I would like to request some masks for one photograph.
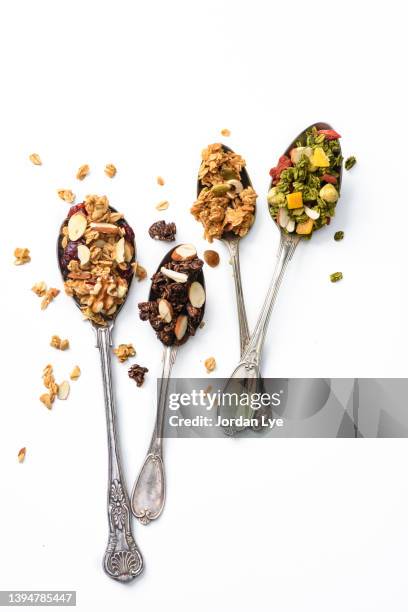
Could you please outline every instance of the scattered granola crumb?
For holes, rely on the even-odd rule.
[[[335,272],[330,275],[330,279],[332,283],[335,283],[343,279],[343,273],[341,272]]]
[[[148,369],[137,364],[133,364],[129,369],[128,372],[128,376],[135,381],[138,387],[142,386],[144,379],[145,375],[148,371]]]
[[[169,202],[166,200],[164,200],[160,202],[154,207],[159,211],[162,211],[168,209],[169,205]]]
[[[207,371],[207,373],[209,373],[215,370],[216,366],[216,361],[214,357],[209,357],[204,361],[204,365]]]
[[[48,389],[49,393],[44,395],[40,397],[40,399],[50,410],[58,392],[58,386],[54,378],[53,369],[52,365],[49,364],[44,368],[42,377],[44,386]]]
[[[45,310],[53,300],[60,292],[60,290],[55,288],[49,288],[46,292],[42,301],[41,302],[41,310]]]
[[[51,339],[50,346],[59,350],[63,351],[68,349],[69,347],[69,340],[67,339],[62,340],[58,335],[53,335]]]
[[[80,377],[81,373],[81,371],[78,365],[76,365],[71,372],[70,376],[71,380],[76,380]]]
[[[344,236],[344,231],[336,231],[334,235],[334,239],[335,241],[339,241],[343,240]]]
[[[162,178],[164,177],[158,176],[157,178],[157,182],[159,186],[163,186],[165,183],[164,179]]]
[[[38,297],[42,297],[45,295],[47,288],[47,286],[45,282],[43,281],[41,281],[33,285],[32,290]]]
[[[30,252],[31,251],[27,248],[16,248],[14,252],[15,261],[14,262],[15,265],[22,265],[27,263],[31,261]]]
[[[221,130],[221,135],[225,137],[229,137],[231,135],[231,131],[229,129],[225,128]]]
[[[357,162],[357,161],[355,156],[351,156],[346,159],[344,164],[347,171],[351,170],[351,169]]]
[[[53,403],[51,400],[51,395],[48,393],[44,393],[39,398],[42,403],[50,410],[52,409],[52,405]]]
[[[157,240],[166,241],[174,241],[176,233],[176,226],[174,222],[166,223],[163,219],[152,224],[149,229],[149,233],[150,237]]]
[[[120,344],[117,348],[113,350],[114,354],[118,357],[118,360],[122,363],[126,361],[129,357],[133,357],[137,354],[132,344]]]
[[[132,265],[133,270],[135,275],[139,282],[147,278],[147,272],[145,268],[140,264],[138,262],[134,262]]]
[[[35,165],[42,165],[42,161],[38,153],[33,153],[29,155],[29,160]]]
[[[218,252],[217,252],[213,250],[205,250],[203,255],[205,262],[211,267],[215,267],[219,265],[220,259]]]
[[[108,177],[112,178],[116,175],[117,171],[116,167],[112,164],[106,164],[104,171],[105,173]]]
[[[75,194],[70,190],[65,189],[56,190],[59,197],[63,200],[68,203],[73,203],[75,199]]]
[[[18,453],[18,459],[19,463],[23,463],[25,459],[26,453],[26,447],[24,447],[20,449]]]
[[[68,381],[64,380],[63,382],[58,385],[58,389],[57,396],[59,400],[65,400],[67,399],[70,392],[70,386]]]
[[[90,168],[88,164],[85,164],[80,166],[76,174],[76,177],[77,179],[82,181],[89,173],[90,172]]]

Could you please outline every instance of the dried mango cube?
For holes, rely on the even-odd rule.
[[[329,167],[330,165],[330,161],[322,147],[316,147],[310,159],[310,161],[313,166],[320,167]]]
[[[314,223],[312,219],[308,219],[308,221],[302,223],[298,223],[296,229],[296,233],[300,235],[307,235],[311,233],[313,228],[313,223]]]
[[[295,192],[287,195],[287,203],[288,209],[297,209],[302,207],[303,203],[302,192]]]

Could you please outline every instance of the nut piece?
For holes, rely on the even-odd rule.
[[[86,230],[87,224],[87,219],[83,213],[79,212],[71,216],[68,223],[68,236],[70,241],[76,241],[83,236]]]
[[[70,387],[69,382],[65,380],[58,386],[58,393],[57,395],[59,400],[66,400],[68,396],[70,391]]]
[[[204,288],[198,281],[194,281],[190,286],[188,293],[189,299],[192,306],[196,308],[200,308],[203,306],[206,297]]]
[[[42,297],[45,295],[47,288],[47,286],[45,282],[43,281],[41,281],[33,285],[32,290],[38,297]]]
[[[196,248],[191,244],[181,244],[172,252],[171,256],[172,260],[177,261],[183,261],[193,259],[197,254]]]
[[[113,224],[109,223],[104,223],[92,222],[91,221],[90,226],[91,229],[100,233],[109,234],[115,234],[119,233],[120,229],[119,227]]]
[[[225,137],[229,137],[231,135],[231,131],[229,129],[225,128],[221,130],[221,135]]]
[[[81,266],[85,265],[89,262],[90,258],[90,250],[86,245],[80,244],[79,244],[77,248],[77,252],[80,263]]]
[[[209,373],[215,370],[216,366],[216,361],[214,357],[209,357],[204,361],[204,365],[207,371],[207,373]]]
[[[169,202],[166,200],[164,200],[160,202],[154,207],[159,211],[162,211],[168,209],[169,205]]]
[[[134,272],[134,273],[139,282],[144,279],[147,278],[147,272],[145,268],[137,262],[136,262],[132,265]]]
[[[46,291],[46,292],[44,297],[41,303],[41,310],[45,310],[53,300],[60,292],[61,291],[55,288],[51,288]]]
[[[42,165],[42,161],[38,153],[33,153],[29,155],[29,160],[35,165]]]
[[[77,179],[82,181],[89,173],[90,172],[90,168],[88,164],[85,164],[80,166],[76,174],[76,177]]]
[[[179,315],[176,321],[174,332],[178,340],[181,340],[184,336],[186,332],[188,323],[188,317],[185,315]]]
[[[163,265],[161,268],[162,275],[163,274],[169,278],[170,278],[176,282],[185,283],[188,279],[188,275],[184,273],[177,272],[173,270],[166,268]]]
[[[158,175],[157,180],[158,185],[163,186],[165,183],[164,179],[160,176],[159,177]]]
[[[113,350],[114,354],[118,357],[118,360],[122,363],[126,361],[129,357],[133,357],[137,354],[132,344],[120,344],[117,348]]]
[[[118,241],[115,246],[115,258],[116,260],[119,264],[124,262],[125,260],[125,238],[123,237],[118,240]]]
[[[39,398],[42,403],[50,410],[52,409],[52,403],[51,397],[49,393],[44,393]]]
[[[80,367],[76,365],[71,372],[70,376],[71,380],[76,380],[80,377],[81,373]]]
[[[31,261],[30,252],[30,250],[26,248],[16,248],[14,252],[15,261],[14,262],[15,265],[22,265],[27,263]]]
[[[205,262],[211,267],[215,267],[219,265],[220,259],[219,255],[216,251],[212,250],[206,250],[203,255]]]
[[[56,191],[59,197],[63,200],[68,203],[73,203],[75,199],[75,195],[71,190],[61,189]]]
[[[18,453],[18,460],[20,463],[24,462],[24,461],[26,454],[26,447],[24,447],[20,449]]]
[[[170,323],[172,319],[173,315],[173,309],[170,303],[165,299],[161,299],[158,304],[158,309],[160,317],[167,323]]]
[[[112,164],[107,164],[105,167],[104,171],[107,176],[111,178],[112,178],[116,175],[117,171],[116,167]]]
[[[69,340],[67,339],[61,340],[61,338],[57,335],[53,335],[50,342],[50,346],[59,350],[67,350],[69,347]]]

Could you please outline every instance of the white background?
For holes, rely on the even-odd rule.
[[[158,218],[177,221],[179,241],[195,242],[200,252],[206,247],[201,228],[187,212],[195,197],[195,179],[202,147],[221,139],[220,130],[228,127],[233,134],[225,142],[243,155],[259,197],[256,224],[241,246],[242,271],[250,326],[254,325],[272,270],[279,237],[265,205],[269,169],[296,134],[313,121],[327,120],[341,133],[344,155],[356,154],[359,164],[346,176],[335,222],[297,250],[282,288],[266,342],[263,369],[265,376],[407,376],[406,203],[406,23],[403,2],[242,2],[164,2],[14,0],[2,4],[0,27],[1,77],[1,315],[2,325],[1,526],[0,588],[5,589],[77,589],[79,610],[163,610],[367,612],[387,610],[391,598],[394,612],[406,610],[408,484],[406,479],[407,447],[405,440],[167,441],[168,501],[162,518],[148,527],[135,525],[135,535],[145,558],[146,572],[130,586],[118,584],[103,575],[101,561],[107,538],[105,418],[98,358],[92,331],[62,292],[45,313],[30,288],[39,279],[61,288],[55,256],[56,233],[68,207],[56,197],[57,188],[73,188],[79,202],[86,193],[106,193],[135,228],[140,261],[152,273],[168,247],[147,237],[147,227]],[[129,488],[133,483],[148,444],[154,418],[156,377],[160,371],[161,347],[149,326],[138,319],[137,302],[147,298],[148,281],[135,285],[115,330],[115,342],[134,342],[138,362],[150,369],[143,389],[127,378],[127,365],[114,364],[124,466]],[[216,269],[206,269],[208,296],[205,328],[179,352],[174,376],[204,376],[203,359],[216,356],[219,376],[227,376],[237,361],[239,347],[231,271],[223,244],[215,244],[223,263]],[[83,372],[66,403],[56,402],[51,413],[40,403],[42,367],[51,362],[60,382],[77,362]],[[13,264],[13,249],[18,246],[31,248],[32,263],[17,269]],[[48,346],[52,333],[71,339],[71,350],[61,354]],[[76,168],[89,162],[92,174],[81,183],[75,180]],[[105,163],[115,163],[119,172],[112,181],[102,173]],[[26,159],[32,151],[41,154],[43,166],[35,167]],[[159,215],[153,206],[168,198],[171,208]],[[16,455],[20,447],[27,446],[26,463],[18,465]],[[342,270],[343,282],[331,285],[328,274]],[[345,230],[344,242],[333,242],[333,232]],[[156,175],[165,177],[166,187],[156,186]]]

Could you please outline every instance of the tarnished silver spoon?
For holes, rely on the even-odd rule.
[[[239,392],[245,391],[249,394],[260,390],[260,368],[263,346],[270,318],[287,265],[292,257],[301,238],[298,234],[288,232],[278,224],[276,224],[280,232],[280,240],[275,267],[270,285],[256,325],[237,366],[231,375],[224,389],[224,393]],[[319,122],[313,124],[301,132],[288,147],[284,154],[288,155],[305,134],[305,132],[314,126],[319,130],[332,130],[331,126],[327,123]],[[224,428],[226,435],[235,435],[242,428],[232,425]],[[233,419],[232,414],[239,414],[239,407],[232,406],[226,415],[227,419]],[[342,176],[342,170],[340,165],[337,184],[340,191]]]
[[[113,389],[111,366],[112,333],[115,321],[126,300],[128,292],[122,302],[111,315],[103,316],[97,321],[91,321],[96,337],[96,345],[100,353],[107,425],[109,462],[108,481],[108,514],[109,534],[108,543],[103,560],[103,568],[109,577],[122,582],[129,582],[138,576],[143,568],[143,559],[132,534],[130,505],[122,471],[118,435],[116,427],[116,412]],[[84,214],[85,210],[80,205],[72,208],[76,211],[66,219],[61,227],[57,244],[57,253],[59,268],[65,282],[69,279],[69,261],[78,261],[78,247],[84,251],[85,241],[81,241],[83,233],[78,240],[70,241],[63,247],[63,230],[75,214]],[[124,219],[117,222],[123,229],[126,241],[130,244],[128,265],[122,272],[129,289],[133,278],[132,265],[135,261],[136,250],[133,231]],[[74,298],[76,305],[81,308],[80,299]],[[90,278],[87,282],[95,284],[95,279]],[[112,213],[116,213],[115,209],[108,207]],[[104,230],[109,229],[112,233],[114,229],[103,227]]]
[[[165,474],[163,458],[163,434],[169,382],[172,368],[174,364],[179,346],[187,340],[190,334],[188,330],[179,338],[181,332],[177,334],[177,324],[180,319],[184,326],[185,321],[182,317],[188,317],[183,309],[176,318],[176,313],[169,313],[169,301],[158,297],[153,281],[150,292],[148,304],[157,304],[158,311],[154,321],[160,328],[166,320],[174,331],[170,330],[170,335],[166,341],[169,345],[164,344],[162,361],[163,366],[158,393],[156,417],[152,438],[142,467],[136,480],[131,497],[131,506],[134,514],[142,524],[147,524],[161,515],[164,507],[166,492]],[[187,262],[197,255],[194,245],[178,245],[170,250],[162,260],[153,278],[163,270],[169,262],[174,261],[174,252],[181,253],[178,263]],[[205,284],[204,275],[201,268],[194,275],[193,283],[190,274],[186,284],[189,296],[189,305],[193,301],[190,295],[190,289],[194,283],[200,284],[204,292],[203,301],[194,324],[194,332],[202,321],[205,309]]]

